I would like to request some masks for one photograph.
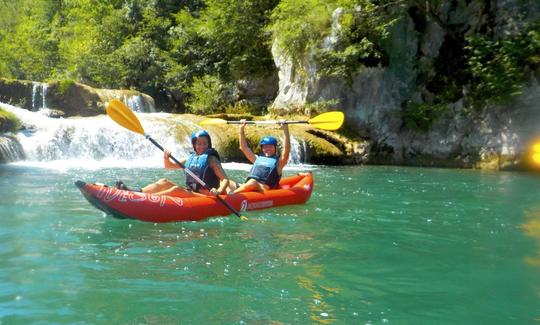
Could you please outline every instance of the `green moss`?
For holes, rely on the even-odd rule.
[[[75,86],[75,81],[71,79],[65,79],[67,80],[62,80],[58,82],[58,91],[60,95],[64,95],[74,84]]]
[[[402,119],[406,127],[410,130],[423,132],[427,132],[431,127],[434,121],[446,111],[447,107],[443,104],[436,104],[418,103],[408,102],[405,107],[405,110],[401,114]]]
[[[20,122],[16,116],[15,115],[0,108],[0,131],[1,133],[8,132],[14,132],[21,128],[21,126]]]

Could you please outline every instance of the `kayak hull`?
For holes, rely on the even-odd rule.
[[[126,219],[135,219],[143,221],[160,223],[165,222],[190,221],[199,221],[211,217],[227,216],[233,213],[214,196],[178,197],[151,194],[122,190],[104,185],[87,183],[78,180],[75,184],[90,203],[100,210],[117,218]],[[294,176],[284,177],[280,182],[280,188],[263,192],[248,192],[229,195],[223,195],[220,197],[238,212],[264,209],[295,204],[302,204],[308,201],[313,189],[313,178],[311,173],[302,173]]]

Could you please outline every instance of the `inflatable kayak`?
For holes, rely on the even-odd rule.
[[[198,221],[209,217],[226,216],[232,212],[223,205],[215,196],[176,197],[121,190],[107,185],[87,183],[77,180],[75,184],[89,202],[97,208],[115,217],[125,219],[125,218],[151,222]],[[238,211],[246,211],[264,209],[293,204],[303,204],[310,198],[313,188],[313,178],[311,173],[302,173],[297,175],[283,178],[280,182],[280,188],[262,192],[247,192],[221,196],[228,204]]]

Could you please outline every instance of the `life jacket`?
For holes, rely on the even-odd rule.
[[[208,188],[218,188],[220,181],[214,171],[209,165],[209,160],[210,156],[214,156],[220,161],[219,154],[212,148],[208,148],[203,154],[199,155],[195,153],[191,153],[184,164],[185,168],[190,170],[194,174],[202,180],[204,181]],[[198,192],[202,187],[193,177],[186,173],[186,186],[190,189],[194,191]]]
[[[279,157],[275,155],[269,157],[258,155],[247,179],[254,179],[261,183],[268,185],[271,188],[275,188],[279,187],[279,182],[281,178],[281,175],[279,175],[277,169]]]

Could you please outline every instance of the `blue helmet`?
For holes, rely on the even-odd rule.
[[[197,138],[202,137],[207,137],[209,146],[209,148],[212,148],[211,138],[208,132],[209,131],[203,130],[195,132],[194,131],[191,135],[191,140],[193,147],[195,147],[195,143]]]
[[[272,136],[266,136],[262,138],[259,143],[260,146],[265,145],[272,145],[277,146],[278,143],[276,138]]]

